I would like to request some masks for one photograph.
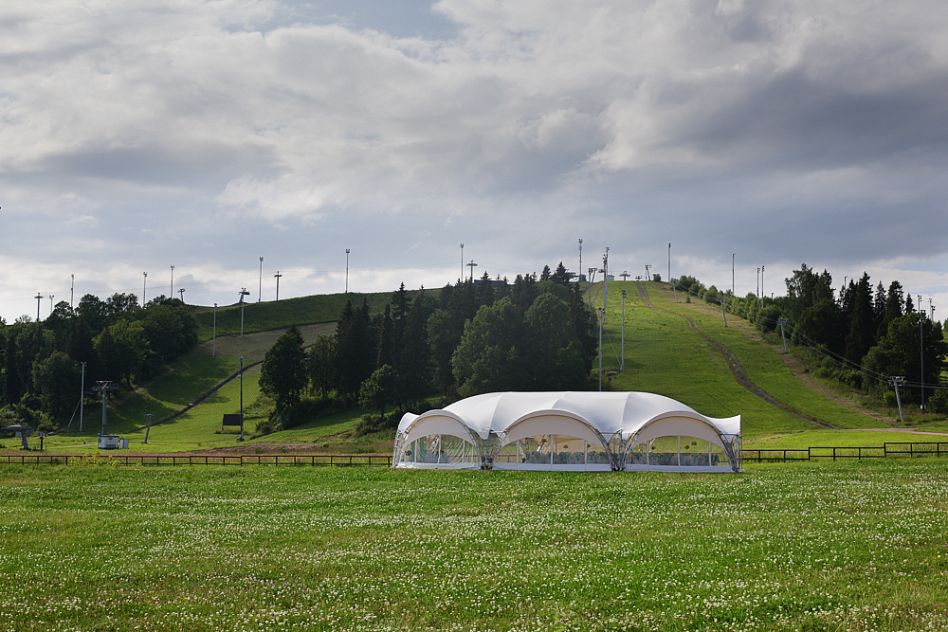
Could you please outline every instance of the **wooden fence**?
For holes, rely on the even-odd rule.
[[[72,465],[88,463],[149,466],[218,465],[261,465],[284,466],[298,465],[315,466],[390,466],[392,457],[375,455],[196,455],[124,455],[113,453],[100,453],[96,455],[48,455],[24,453],[13,455],[0,455],[0,464],[20,464],[24,465],[45,464]]]
[[[798,449],[778,449],[742,450],[742,457],[745,462],[783,462],[855,459],[936,456],[948,456],[948,442],[894,442],[872,447],[814,447]]]
[[[18,464],[25,465],[54,464],[63,465],[88,463],[151,466],[217,465],[328,466],[391,466],[392,457],[376,455],[158,455],[123,455],[116,453],[100,453],[96,455],[52,455],[24,452],[20,454],[0,454],[0,464]],[[742,457],[745,462],[785,462],[853,459],[935,457],[948,456],[948,442],[894,442],[872,447],[814,447],[798,449],[742,449]]]

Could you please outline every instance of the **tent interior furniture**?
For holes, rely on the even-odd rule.
[[[722,419],[710,418],[671,398],[651,393],[633,392],[505,392],[477,395],[419,415],[406,413],[400,421],[392,454],[395,468],[449,468],[600,471],[620,470],[641,471],[741,472],[741,416]]]

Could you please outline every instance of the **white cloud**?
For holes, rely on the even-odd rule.
[[[336,257],[340,243],[356,243],[376,257],[371,267],[423,252],[440,262],[454,259],[455,242],[479,243],[480,257],[528,270],[569,257],[577,234],[629,245],[629,253],[647,252],[648,243],[687,242],[697,265],[708,265],[738,248],[790,261],[825,258],[843,265],[944,253],[947,231],[942,177],[948,143],[948,4],[925,0],[869,5],[823,0],[620,1],[450,0],[412,5],[419,29],[370,2],[331,3],[332,12],[278,1],[9,2],[0,7],[0,190],[7,229],[50,236],[48,252],[34,252],[19,243],[3,243],[12,257],[41,263],[101,241],[108,256],[197,260],[209,275],[237,267],[246,249],[279,249],[288,258]],[[131,247],[129,232],[145,241]],[[405,260],[403,269],[427,269]]]

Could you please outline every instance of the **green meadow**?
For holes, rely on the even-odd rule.
[[[148,631],[263,630],[658,631],[786,630],[791,631],[915,631],[948,629],[948,476],[943,460],[901,460],[749,466],[742,475],[444,471],[411,471],[361,467],[115,467],[88,465],[0,468],[0,628],[7,630],[143,630]]]

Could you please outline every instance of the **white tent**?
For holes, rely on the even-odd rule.
[[[651,393],[633,392],[505,392],[478,395],[420,415],[406,413],[400,421],[393,451],[393,466],[405,468],[457,468],[602,471],[615,470],[699,471],[741,471],[740,449],[741,433],[740,416],[723,419],[709,418],[672,399]]]

